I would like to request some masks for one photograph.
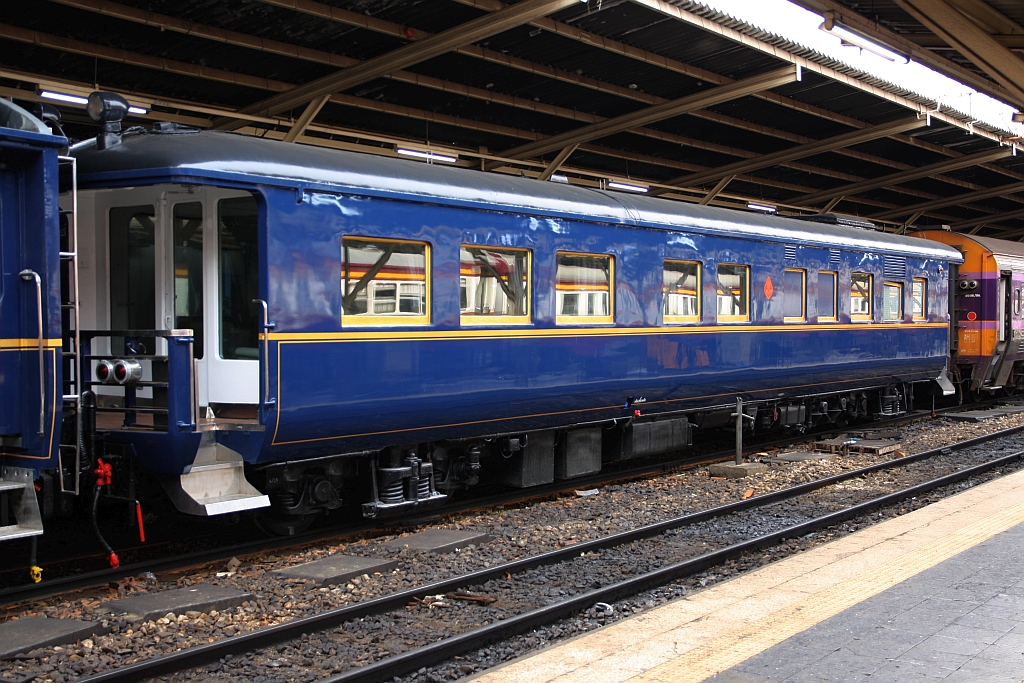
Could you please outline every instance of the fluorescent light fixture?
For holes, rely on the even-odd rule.
[[[88,104],[88,98],[71,94],[44,90],[38,94],[42,98],[83,106]],[[149,111],[145,108],[136,106],[129,106],[128,113],[139,115],[146,115]]]
[[[774,213],[778,210],[776,207],[771,205],[763,204],[752,202],[748,202],[747,207],[749,209],[760,211],[768,213]]]
[[[48,91],[40,91],[40,97],[53,100],[75,104],[84,105],[88,104],[88,99],[84,97],[64,93]]]
[[[434,161],[453,163],[457,161],[459,157],[451,155],[414,149],[404,148],[400,147],[396,149],[396,154]]]
[[[559,174],[552,174],[548,181],[563,184],[569,184],[569,180],[567,176]]]
[[[619,190],[640,193],[645,193],[649,191],[649,188],[645,186],[628,183],[617,181],[609,181],[607,185],[609,188]]]
[[[829,16],[818,28],[823,31],[839,38],[842,45],[856,47],[862,51],[865,51],[890,62],[908,64],[910,60],[908,56],[895,52],[873,41],[868,38],[834,23]]]

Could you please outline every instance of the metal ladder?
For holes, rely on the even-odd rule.
[[[81,451],[80,447],[83,425],[81,410],[82,370],[80,363],[80,297],[77,218],[78,208],[77,183],[77,165],[75,157],[59,156],[59,163],[63,166],[70,166],[71,192],[70,197],[71,209],[61,210],[61,214],[67,220],[67,245],[60,252],[61,273],[62,341],[62,362],[65,368],[63,401],[64,413],[72,410],[75,417],[75,426],[73,444],[59,444],[60,491],[80,495]],[[66,476],[65,453],[70,460],[73,454],[72,481]],[[67,314],[67,326],[62,322]]]

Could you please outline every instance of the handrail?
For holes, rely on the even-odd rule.
[[[262,338],[263,353],[261,355],[261,359],[264,389],[263,405],[265,407],[273,403],[270,397],[269,364],[270,364],[269,351],[269,332],[276,327],[275,323],[269,321],[269,307],[267,301],[260,299],[253,299],[252,302],[260,305],[262,312],[262,322],[261,327],[263,331]]]
[[[38,273],[29,269],[24,269],[19,274],[22,280],[26,282],[34,281],[36,290],[37,318],[40,385],[40,409],[38,434],[41,436],[45,434],[45,362],[41,283],[41,279]]]

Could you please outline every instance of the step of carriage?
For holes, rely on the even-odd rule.
[[[269,497],[259,492],[245,477],[243,460],[240,454],[224,445],[216,442],[214,432],[204,432],[196,458],[188,473],[163,482],[165,490],[176,508],[184,513],[202,516],[213,516],[261,508],[270,506]]]
[[[10,540],[43,534],[43,525],[33,481],[33,470],[10,467],[4,467],[0,479],[0,503],[3,507],[1,518],[7,523],[0,526],[0,541]]]

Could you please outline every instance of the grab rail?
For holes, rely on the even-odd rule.
[[[269,354],[269,332],[276,327],[275,323],[269,321],[269,307],[267,301],[260,299],[253,299],[252,303],[257,304],[261,307],[262,315],[262,322],[261,327],[263,331],[262,338],[262,352],[260,361],[262,366],[264,392],[263,401],[264,407],[276,403],[270,396],[269,365],[270,361]]]
[[[26,282],[34,281],[36,290],[37,315],[40,386],[40,409],[38,434],[41,436],[45,434],[45,364],[44,341],[41,283],[41,279],[38,273],[29,269],[24,269],[19,274],[22,280]]]

